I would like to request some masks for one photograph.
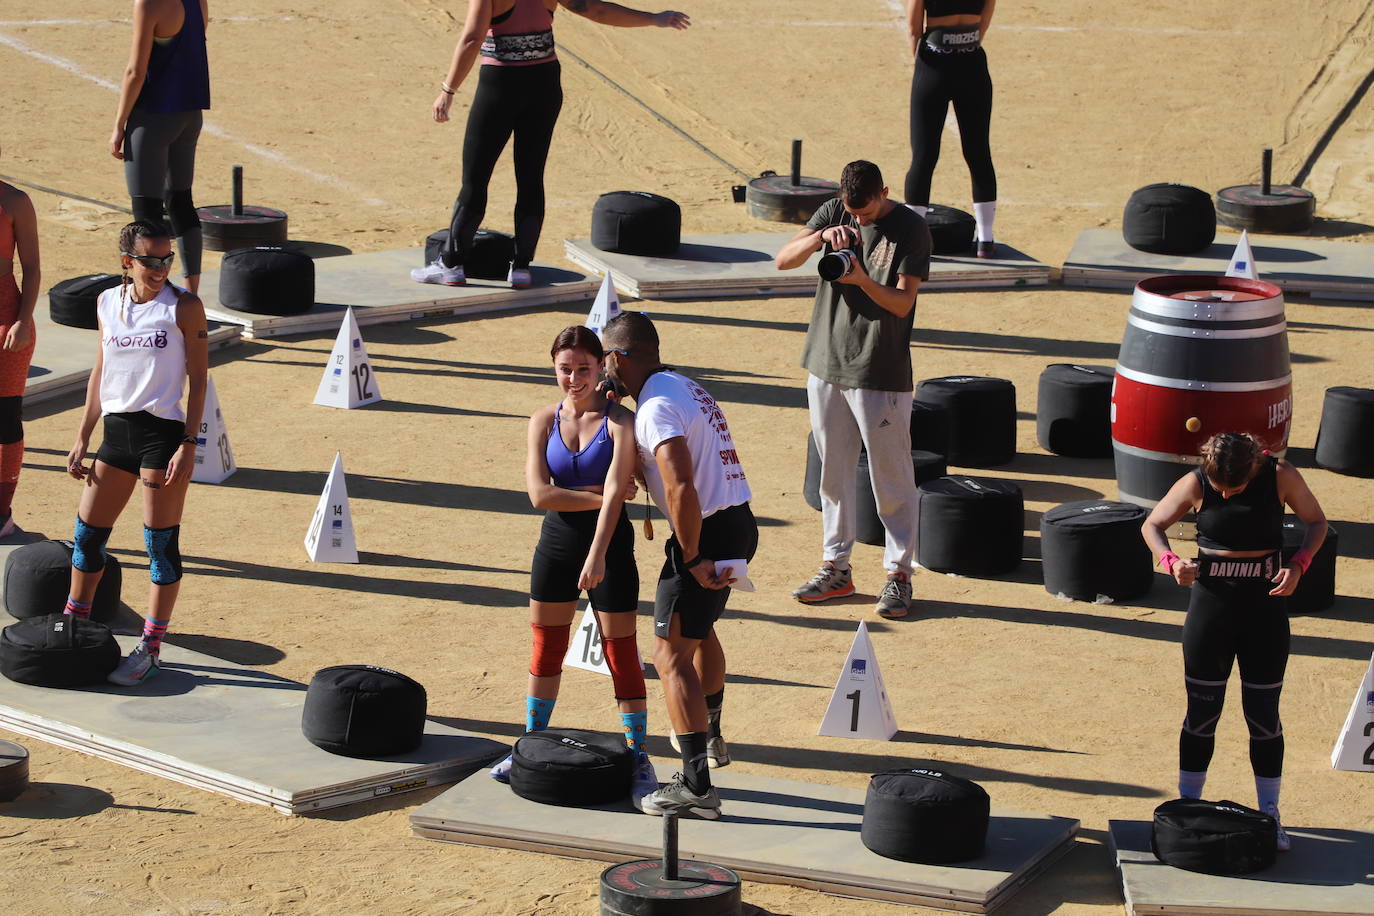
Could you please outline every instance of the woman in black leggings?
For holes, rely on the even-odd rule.
[[[1183,634],[1187,712],[1179,738],[1179,794],[1188,798],[1201,798],[1233,661],[1240,665],[1242,707],[1250,733],[1250,755],[1260,809],[1277,819],[1284,751],[1279,702],[1289,650],[1289,630],[1285,597],[1291,595],[1325,538],[1327,524],[1322,509],[1297,470],[1285,461],[1270,457],[1249,434],[1228,433],[1213,436],[1203,445],[1201,467],[1180,479],[1156,506],[1141,528],[1146,542],[1178,584],[1192,588]],[[1199,558],[1183,560],[1171,551],[1166,530],[1189,512],[1196,512]],[[1287,505],[1307,525],[1303,545],[1284,566],[1281,557],[1283,507]],[[1278,849],[1288,850],[1289,838],[1280,826]]]
[[[435,122],[448,122],[454,94],[481,54],[478,84],[469,114],[462,158],[462,188],[453,209],[448,244],[436,262],[410,272],[415,281],[456,286],[465,284],[464,259],[485,214],[488,185],[499,156],[513,135],[517,196],[514,213],[515,253],[508,280],[515,289],[531,286],[530,267],[541,230],[545,211],[543,172],[562,101],[560,71],[552,31],[553,14],[559,4],[600,24],[625,27],[652,26],[685,30],[690,24],[689,16],[673,10],[648,13],[603,0],[470,0],[465,25],[432,111]]]
[[[906,177],[905,202],[923,216],[930,202],[931,181],[939,156],[943,126],[951,101],[958,124],[963,153],[970,172],[976,224],[975,254],[983,259],[996,256],[993,231],[997,194],[996,178],[989,141],[992,100],[992,84],[981,42],[987,34],[996,0],[908,0],[908,27],[912,51],[917,60],[911,85],[910,118],[911,165]]]

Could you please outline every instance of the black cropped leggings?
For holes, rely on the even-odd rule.
[[[1255,775],[1271,779],[1282,775],[1284,740],[1279,714],[1279,703],[1289,651],[1290,632],[1285,599],[1267,595],[1273,584],[1265,580],[1198,580],[1192,588],[1183,634],[1183,652],[1188,705],[1179,743],[1180,769],[1199,773],[1208,769],[1215,742],[1214,736],[1233,662],[1239,662],[1242,705],[1250,736],[1250,758]]]
[[[448,245],[442,257],[447,266],[460,266],[485,215],[488,199],[488,186],[498,160],[508,141],[514,136],[514,166],[517,190],[514,212],[515,245],[514,266],[524,268],[533,260],[545,214],[544,169],[563,99],[558,61],[528,66],[480,66],[477,87],[467,123],[462,158],[462,187],[452,212]]]
[[[910,104],[910,137],[912,160],[905,182],[905,204],[929,206],[932,180],[940,152],[941,136],[949,105],[953,105],[959,129],[963,154],[969,169],[974,203],[997,200],[997,186],[989,140],[992,100],[992,82],[988,71],[985,51],[981,48],[969,52],[935,53],[922,43],[912,81]]]

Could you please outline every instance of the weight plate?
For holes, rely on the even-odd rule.
[[[726,916],[740,913],[741,889],[739,876],[729,868],[710,863],[687,860],[679,862],[677,880],[668,880],[663,876],[661,859],[647,859],[622,863],[605,869],[600,879],[600,900],[602,916]]]
[[[838,194],[839,188],[837,183],[823,179],[811,177],[801,177],[799,184],[793,185],[789,176],[775,175],[766,175],[750,181],[746,189],[746,201],[749,214],[757,218],[774,221],[797,223],[805,223],[821,205]]]
[[[1281,233],[1302,232],[1310,228],[1315,218],[1315,196],[1303,188],[1285,185],[1272,185],[1267,196],[1260,185],[1240,185],[1223,188],[1217,193],[1216,210],[1218,222],[1230,227],[1256,232]]]
[[[214,251],[226,251],[238,248],[279,245],[285,242],[288,236],[288,215],[283,211],[269,207],[253,206],[244,206],[241,214],[234,215],[232,205],[216,205],[198,208],[205,248]]]
[[[21,745],[7,740],[0,740],[0,802],[7,802],[18,798],[29,786],[29,759],[27,750]]]

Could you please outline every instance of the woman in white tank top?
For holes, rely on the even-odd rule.
[[[139,220],[121,230],[120,251],[125,277],[120,286],[104,292],[96,304],[102,342],[88,385],[85,408],[75,444],[68,455],[68,474],[85,483],[75,526],[72,575],[66,613],[85,618],[106,565],[105,543],[136,486],[141,485],[143,496],[144,542],[150,559],[151,590],[142,641],[109,677],[113,683],[132,687],[157,673],[160,646],[177,598],[182,571],[178,542],[181,517],[196,454],[196,439],[207,389],[208,335],[203,305],[197,296],[167,282],[174,256],[166,228]],[[91,432],[103,417],[104,437],[92,466],[85,466]]]

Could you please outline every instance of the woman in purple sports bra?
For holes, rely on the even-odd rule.
[[[559,691],[563,659],[568,649],[577,600],[586,591],[600,627],[601,648],[610,671],[627,743],[637,756],[633,794],[636,808],[640,798],[659,789],[645,746],[647,718],[645,685],[635,633],[639,584],[633,549],[633,531],[623,504],[634,495],[633,477],[637,461],[633,411],[608,399],[598,387],[605,357],[597,334],[584,326],[570,326],[558,334],[550,350],[562,400],[537,410],[529,421],[525,482],[532,506],[546,511],[531,567],[530,617],[533,641],[526,705],[526,731],[546,728]],[[494,766],[491,776],[507,782],[510,758]]]
[[[478,83],[469,113],[462,155],[462,188],[453,208],[447,247],[431,265],[411,271],[412,280],[454,286],[465,284],[464,259],[487,210],[487,190],[496,162],[510,139],[514,136],[514,163],[517,191],[514,212],[515,253],[508,280],[515,289],[531,286],[530,266],[541,231],[545,209],[543,176],[553,132],[563,100],[559,66],[552,29],[554,11],[560,5],[599,24],[623,27],[689,28],[689,16],[671,9],[652,14],[603,0],[469,0],[467,19],[432,109],[435,122],[448,122],[454,95],[481,55]]]

